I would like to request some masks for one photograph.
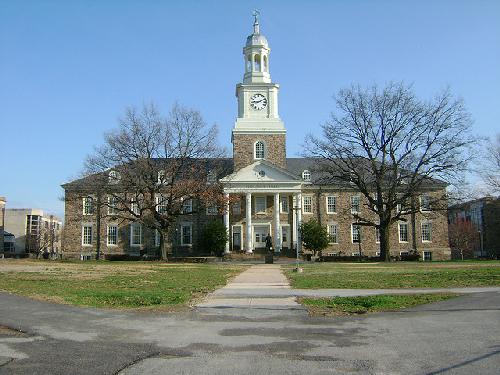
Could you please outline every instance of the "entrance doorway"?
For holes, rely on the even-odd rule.
[[[232,250],[235,251],[239,251],[242,249],[241,245],[242,241],[241,234],[241,226],[239,225],[235,225],[232,229]]]
[[[267,235],[270,234],[270,225],[255,225],[254,228],[254,248],[256,249],[260,249],[265,248],[265,240]]]

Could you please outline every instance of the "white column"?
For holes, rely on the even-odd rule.
[[[296,209],[297,205],[296,200],[296,196],[293,196],[292,199],[292,208],[291,206],[292,212],[292,227],[293,247],[295,249],[297,245],[297,224],[296,226],[297,218],[297,213]]]
[[[275,225],[274,236],[275,252],[280,252],[282,246],[281,242],[280,223],[280,194],[275,192],[274,197],[274,227]]]
[[[225,208],[224,213],[224,224],[226,228],[227,238],[227,240],[225,246],[225,254],[229,254],[230,252],[230,241],[229,243],[230,235],[230,227],[229,208],[230,210],[229,203],[229,195],[228,193],[224,193]]]
[[[246,212],[246,252],[249,253],[253,253],[253,243],[252,239],[253,239],[251,218],[252,214],[251,199],[252,196],[251,193],[247,193],[246,196],[246,208],[245,206]]]

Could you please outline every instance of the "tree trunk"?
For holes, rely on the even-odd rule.
[[[383,261],[390,261],[390,234],[389,225],[386,223],[381,223],[380,226],[380,260]]]
[[[162,231],[160,231],[160,242],[159,246],[160,250],[160,256],[161,260],[169,261],[168,260],[168,259],[166,243],[165,239],[166,239],[168,234],[166,232]]]
[[[101,250],[101,199],[100,195],[97,195],[96,204],[96,256],[96,260],[100,260]]]

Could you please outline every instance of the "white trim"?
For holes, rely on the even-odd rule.
[[[361,226],[357,223],[351,223],[351,241],[353,244],[356,243],[356,244],[361,243]],[[355,242],[353,237],[353,228],[354,226],[358,226],[359,228],[359,241]]]
[[[329,239],[329,245],[330,244],[339,244],[339,225],[337,222],[333,222],[331,223],[327,223],[327,231]],[[331,242],[330,240],[331,240],[330,226],[334,226],[336,227],[336,231],[335,236],[336,236],[336,240],[335,242]]]
[[[399,243],[408,243],[409,236],[409,232],[408,223],[406,222],[398,222],[398,237]],[[401,240],[401,226],[404,225],[406,226],[406,240]]]
[[[350,208],[351,214],[357,214],[361,212],[361,197],[358,193],[358,195],[354,195],[350,197]],[[357,198],[358,200],[358,209],[355,211],[354,212],[353,203],[353,198]]]
[[[302,213],[305,214],[313,214],[314,209],[313,208],[313,195],[302,195]],[[306,211],[305,208],[305,200],[306,198],[310,198],[311,201],[310,204],[311,211]]]
[[[85,216],[90,216],[94,214],[94,198],[91,196],[87,196],[82,198],[82,214]],[[90,212],[87,212],[86,209],[86,201],[89,200],[90,200],[90,206],[89,204]]]
[[[422,251],[422,261],[432,261],[432,251],[427,250],[423,250],[425,251]],[[425,255],[426,253],[430,254],[430,259],[428,260],[425,259]]]
[[[118,239],[119,241],[118,234],[118,225],[116,224],[109,224],[107,225],[106,236],[106,242],[108,247],[114,247],[118,246]],[[116,228],[116,234],[115,232],[116,239],[116,243],[111,243],[109,242],[110,236],[110,228]]]
[[[303,170],[302,175],[302,180],[305,181],[310,182],[311,180],[311,173],[310,171],[306,169],[307,170]]]
[[[433,234],[432,225],[432,221],[428,220],[423,220],[425,221],[421,221],[420,226],[421,231],[420,236],[421,242],[424,243],[431,243],[432,241]],[[430,240],[424,240],[423,237],[423,225],[425,224],[430,224],[430,228],[429,233]]]
[[[81,242],[82,246],[89,247],[93,246],[93,225],[91,224],[82,224],[81,238]],[[90,228],[90,243],[85,243],[85,228]]]
[[[325,197],[325,201],[326,209],[327,214],[337,214],[337,196],[335,195],[328,195]],[[335,210],[334,211],[330,211],[329,208],[329,201],[328,203],[329,198],[333,198],[334,200],[334,206]]]
[[[267,147],[265,142],[266,141],[258,139],[260,140],[256,140],[253,145],[253,152],[254,160],[265,160],[267,155]],[[263,147],[263,157],[257,157],[257,153],[256,146],[258,142],[262,143]]]
[[[267,210],[267,196],[265,195],[254,195],[254,214],[265,214]],[[264,210],[262,211],[257,211],[257,200],[258,198],[262,199],[263,197],[264,201]]]
[[[180,228],[180,238],[181,246],[192,246],[193,242],[193,232],[192,227],[193,227],[192,223],[181,223]],[[189,227],[190,229],[190,239],[189,243],[184,243],[184,237],[183,228],[185,227]]]
[[[133,247],[139,247],[143,245],[143,236],[142,225],[139,223],[135,222],[130,224],[130,246]],[[141,243],[133,243],[134,235],[134,229],[132,228],[139,228],[140,242]]]

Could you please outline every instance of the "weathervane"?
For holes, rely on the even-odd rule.
[[[252,14],[254,18],[254,24],[258,24],[258,19],[260,15],[260,11],[257,9],[255,9],[252,13]]]

